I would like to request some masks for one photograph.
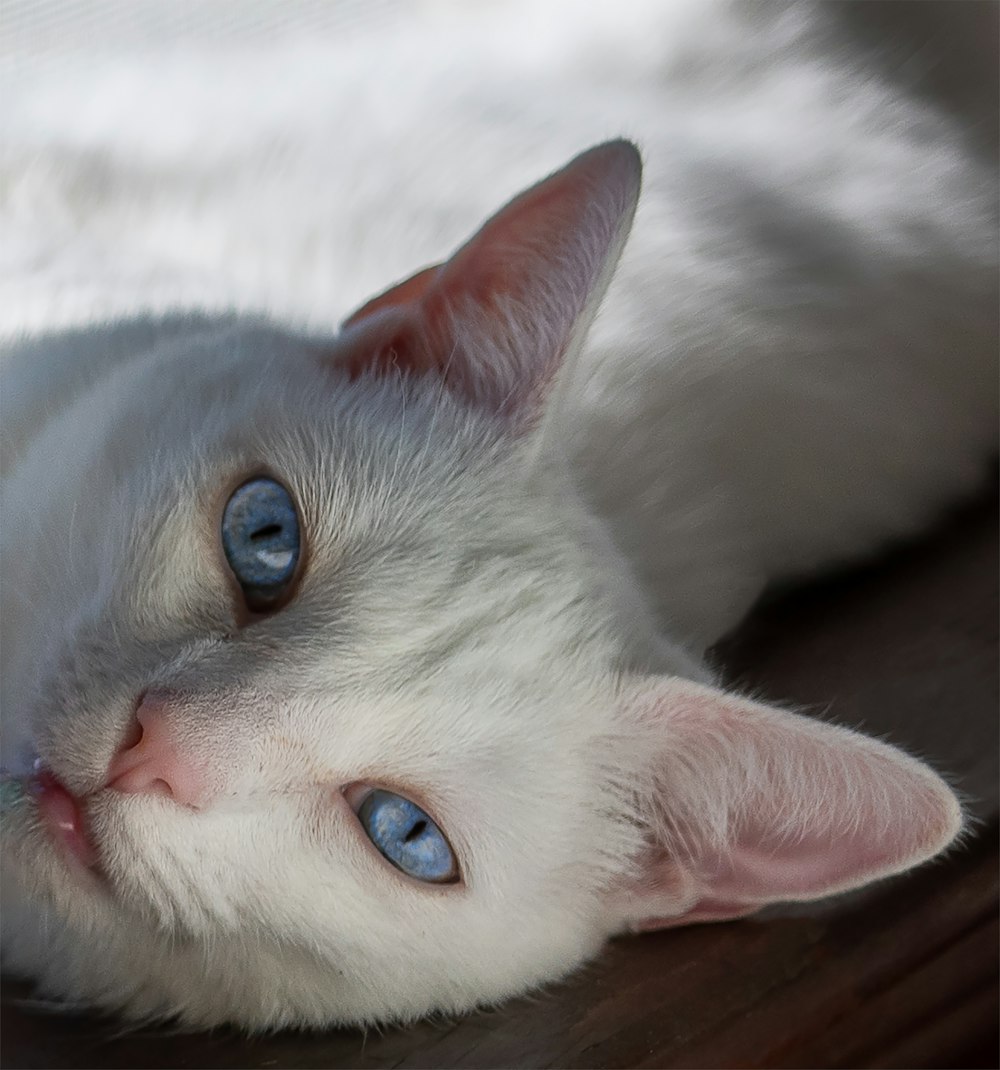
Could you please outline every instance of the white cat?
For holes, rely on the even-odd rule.
[[[2,697],[5,766],[3,927],[6,962],[56,996],[196,1026],[232,1021],[251,1028],[405,1019],[492,1002],[567,974],[615,932],[742,916],[772,901],[816,899],[909,868],[947,847],[962,826],[956,797],[930,769],[886,744],[720,690],[700,657],[774,579],[804,574],[907,533],[980,479],[996,436],[996,229],[990,173],[953,117],[906,96],[830,45],[825,11],[809,6],[696,5],[545,5],[447,9],[413,5],[377,21],[340,24],[306,3],[260,12],[262,29],[219,45],[186,5],[152,35],[157,49],[127,41],[127,17],[57,58],[29,51],[6,126],[4,219],[13,261],[2,303],[7,331],[25,331],[3,358]],[[533,174],[614,130],[638,135],[648,168],[628,141],[604,142],[510,202],[450,258],[367,302],[335,335],[328,329],[368,292],[445,253]],[[638,199],[635,227],[598,320],[590,325],[624,248]]]

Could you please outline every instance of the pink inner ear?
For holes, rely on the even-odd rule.
[[[341,325],[345,328],[354,326],[377,312],[390,308],[417,302],[424,298],[440,275],[441,265],[434,265],[418,272],[368,301],[347,318]]]
[[[471,299],[485,305],[493,305],[498,297],[513,297],[523,303],[534,288],[548,280],[551,273],[564,267],[559,262],[564,255],[580,259],[588,243],[599,243],[592,255],[603,260],[614,232],[599,234],[580,234],[593,203],[604,191],[601,187],[608,178],[608,166],[621,150],[620,143],[613,147],[603,146],[584,154],[559,172],[519,195],[483,226],[479,232],[442,267],[438,286],[460,300]],[[566,318],[571,321],[580,311],[594,282],[594,263],[582,262],[563,272],[559,282],[566,290]],[[631,164],[633,151],[625,150]]]
[[[445,372],[439,367],[436,349],[425,344],[426,332],[420,304],[396,306],[385,294],[369,303],[382,306],[356,321],[353,328],[343,333],[339,341],[337,353],[337,367],[346,371],[352,380],[366,373],[385,375],[395,372],[423,375],[432,372]]]
[[[953,793],[929,768],[891,747],[848,730],[775,709],[690,682],[666,678],[644,688],[634,707],[646,728],[658,728],[662,734],[655,780],[661,787],[649,822],[656,842],[613,899],[624,925],[644,929],[743,916],[771,902],[816,899],[907,869],[941,851],[961,829],[961,812]]]
[[[570,345],[587,324],[605,288],[624,242],[638,195],[641,166],[635,148],[626,142],[611,142],[584,153],[554,175],[514,198],[442,266],[427,268],[366,303],[345,321],[336,359],[353,375],[397,369],[413,374],[442,374],[453,393],[468,401],[504,412],[534,407]]]

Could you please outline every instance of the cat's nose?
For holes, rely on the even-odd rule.
[[[207,799],[206,781],[177,743],[169,722],[169,698],[149,693],[142,696],[135,713],[133,725],[122,746],[111,761],[107,775],[106,788],[130,794],[157,794],[169,797],[179,804],[196,808],[202,807]]]

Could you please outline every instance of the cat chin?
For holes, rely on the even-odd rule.
[[[240,933],[216,932],[209,943],[179,928],[164,929],[146,912],[123,901],[117,890],[95,873],[72,862],[39,819],[34,803],[5,812],[1,834],[3,857],[3,911],[0,920],[4,974],[32,979],[35,997],[50,1002],[49,1010],[109,1012],[133,1026],[162,1025],[193,1030],[229,1025],[254,1033],[279,1029],[406,1024],[433,1014],[452,1015],[499,1003],[564,978],[597,953],[609,934],[596,917],[563,933],[561,940],[536,951],[530,963],[514,957],[493,972],[471,974],[445,988],[430,989],[401,970],[396,986],[370,986],[358,982],[358,972],[331,952],[319,955],[280,933],[262,931],[252,948]]]
[[[165,942],[163,935],[129,920],[125,933],[121,916],[114,918],[106,911],[89,911],[86,920],[80,918],[78,886],[76,920],[64,906],[53,911],[47,896],[28,893],[25,889],[59,891],[34,874],[27,880],[4,875],[3,954],[5,975],[32,978],[35,998],[48,1002],[48,1010],[75,1013],[98,1010],[110,1013],[132,1027],[163,1025],[192,1031],[229,1025],[254,1034],[289,1028],[404,1025],[432,1015],[460,1015],[482,1007],[490,1007],[563,979],[598,952],[608,934],[598,932],[538,964],[534,977],[520,973],[430,995],[420,984],[385,992],[375,1001],[369,988],[349,998],[342,991],[332,998],[345,972],[333,963],[315,959],[294,948],[258,948],[248,956],[246,940],[230,943],[220,937],[218,953],[206,964],[203,945],[180,938]],[[93,957],[95,943],[106,950],[98,964]],[[64,890],[53,896],[63,902],[74,895]]]

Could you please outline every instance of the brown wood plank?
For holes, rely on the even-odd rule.
[[[759,919],[616,940],[596,963],[563,985],[463,1019],[363,1034],[352,1030],[246,1038],[226,1029],[196,1036],[140,1031],[114,1036],[115,1027],[90,1017],[43,1015],[23,1004],[28,986],[4,982],[0,1050],[4,1067],[626,1067],[997,1067],[997,504],[994,498],[962,513],[936,534],[864,568],[813,585],[762,609],[717,654],[732,677],[775,699],[811,704],[821,714],[903,742],[951,773],[983,819],[977,835],[943,861],[852,896],[806,907],[775,909]]]

